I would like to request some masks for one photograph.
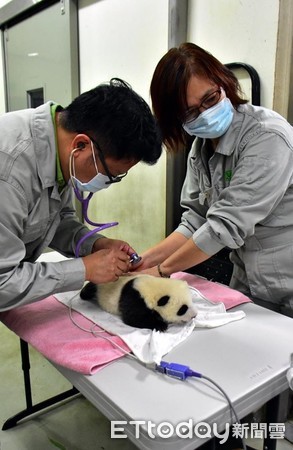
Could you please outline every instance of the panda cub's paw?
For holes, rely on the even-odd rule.
[[[80,298],[84,300],[94,300],[96,299],[97,291],[97,285],[91,282],[88,282],[82,289],[80,293]]]

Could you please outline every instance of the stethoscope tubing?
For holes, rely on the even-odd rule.
[[[93,192],[89,193],[87,197],[85,199],[76,187],[74,185],[74,191],[77,198],[81,203],[82,207],[82,212],[84,220],[90,225],[96,227],[96,228],[90,231],[83,236],[78,242],[76,246],[75,253],[75,258],[78,258],[80,255],[80,248],[84,241],[91,236],[105,229],[118,225],[118,222],[102,223],[98,223],[91,221],[88,217],[88,210],[89,202],[93,195]]]

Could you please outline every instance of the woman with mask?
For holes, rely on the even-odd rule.
[[[84,239],[90,230],[77,220],[72,203],[72,187],[81,200],[83,191],[94,193],[120,181],[131,167],[140,161],[153,165],[161,155],[161,140],[154,119],[146,102],[132,90],[128,84],[118,79],[112,79],[109,84],[104,84],[82,94],[64,109],[51,101],[37,108],[7,113],[0,117],[0,147],[1,155],[0,178],[0,190],[2,198],[0,205],[0,311],[6,310],[42,299],[54,293],[80,289],[86,280],[98,283],[113,281],[130,269],[130,255],[136,251],[127,242],[107,238],[96,234]],[[73,259],[55,263],[47,263],[35,261],[47,246]]]
[[[231,257],[234,267],[230,285],[254,299],[263,306],[292,315],[293,307],[293,129],[285,119],[271,110],[250,105],[243,99],[236,77],[212,55],[193,43],[187,43],[172,49],[160,60],[155,70],[151,84],[151,94],[154,112],[160,126],[164,143],[168,150],[174,153],[186,148],[189,137],[195,138],[188,157],[186,176],[181,195],[181,205],[184,210],[180,224],[176,230],[163,241],[143,254],[143,262],[138,270],[158,276],[169,276],[175,272],[187,269],[204,261],[225,247],[232,250]]]

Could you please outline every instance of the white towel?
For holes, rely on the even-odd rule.
[[[192,294],[192,298],[198,312],[197,316],[188,323],[169,325],[167,332],[161,332],[153,330],[136,328],[125,325],[119,317],[108,313],[100,309],[97,303],[81,300],[78,291],[56,294],[54,295],[60,302],[77,311],[108,332],[114,335],[118,335],[129,347],[137,358],[141,361],[148,364],[154,363],[159,364],[164,356],[176,346],[187,338],[191,334],[195,327],[216,327],[245,317],[245,313],[241,311],[227,313],[223,303],[214,303],[205,298],[197,289],[190,287]]]

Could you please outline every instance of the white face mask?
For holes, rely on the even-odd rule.
[[[73,154],[76,151],[80,149],[78,148],[73,150],[70,155],[69,168],[71,181],[74,187],[78,189],[79,191],[83,192],[85,191],[94,193],[107,188],[112,184],[109,181],[109,177],[103,174],[99,173],[96,161],[93,144],[91,140],[91,146],[94,163],[96,169],[97,175],[93,177],[90,181],[86,182],[82,182],[75,177],[75,170]]]

